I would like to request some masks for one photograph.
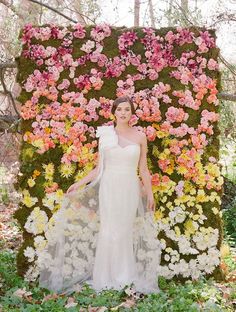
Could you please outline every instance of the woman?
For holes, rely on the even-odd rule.
[[[88,283],[98,292],[104,289],[121,289],[127,285],[133,284],[137,291],[146,293],[159,292],[157,281],[157,276],[160,272],[159,268],[161,246],[156,237],[157,233],[157,225],[153,218],[154,200],[151,184],[151,179],[147,165],[147,140],[145,134],[129,126],[131,115],[135,112],[133,104],[129,97],[119,97],[113,103],[112,112],[116,119],[116,126],[106,126],[98,127],[96,135],[99,139],[99,161],[97,166],[85,177],[68,188],[61,210],[54,215],[46,233],[48,244],[46,251],[39,257],[40,273],[40,285],[57,292],[69,293],[81,287],[82,283]],[[143,191],[137,172],[138,168],[144,186]],[[146,195],[142,200],[142,194]]]
[[[151,183],[151,179],[147,165],[147,157],[146,159],[147,151],[147,141],[146,136],[144,133],[132,128],[129,124],[129,121],[131,117],[135,112],[134,106],[129,97],[124,96],[116,99],[113,104],[112,110],[112,114],[114,114],[116,122],[115,121],[116,125],[115,129],[121,141],[125,138],[127,138],[127,141],[136,142],[140,147],[141,151],[140,153],[139,164],[138,164],[141,177],[144,184],[144,187],[147,193],[148,201],[148,209],[154,210],[154,198]],[[70,186],[66,193],[68,193],[76,189],[81,186],[90,182],[97,176],[98,170],[98,165],[87,176],[76,183]]]

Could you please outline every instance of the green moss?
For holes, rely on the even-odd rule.
[[[46,212],[50,219],[52,212],[42,205],[42,200],[45,196],[44,185],[46,181],[43,175],[43,164],[53,163],[55,167],[53,181],[57,183],[64,192],[73,182],[77,172],[81,168],[77,168],[76,172],[67,179],[61,176],[59,170],[63,153],[61,146],[56,141],[56,147],[50,149],[42,154],[37,153],[37,148],[26,142],[22,142],[20,153],[20,171],[23,175],[18,177],[15,187],[19,190],[28,189],[31,196],[39,198],[37,205]],[[162,122],[166,119],[165,114],[169,106],[179,107],[178,100],[172,93],[175,90],[190,90],[194,96],[193,87],[190,83],[186,86],[176,79],[169,76],[177,68],[167,67],[160,72],[156,80],[145,79],[134,83],[136,92],[147,89],[151,89],[155,84],[162,83],[171,85],[171,90],[167,93],[173,102],[169,104],[164,103],[162,99],[159,99]],[[120,80],[126,80],[128,75],[134,75],[139,73],[135,66],[129,64],[119,77],[111,78],[103,78],[104,83],[101,90],[97,90],[91,89],[85,96],[88,100],[93,98],[98,99],[102,97],[113,99],[116,97],[117,83]],[[23,275],[27,270],[29,264],[22,253],[25,247],[33,244],[33,235],[25,231],[24,225],[29,215],[33,209],[20,204],[18,209],[13,216],[18,220],[23,232],[24,242],[18,254],[17,260],[18,270],[19,274]],[[138,27],[133,27],[128,29],[124,26],[112,27],[112,36],[104,39],[104,48],[102,52],[110,60],[119,55],[118,42],[119,36],[125,31],[135,31],[139,39],[145,36],[143,29]],[[33,73],[35,69],[48,71],[46,65],[37,67],[35,61],[24,58],[22,55],[16,59],[18,70],[17,77],[17,81],[23,86],[29,75]],[[148,149],[148,168],[153,173],[164,174],[157,164],[158,158],[158,154],[153,155],[152,150],[162,152],[166,146],[162,139],[156,138],[154,142],[149,142]],[[219,127],[214,123],[214,137],[207,136],[209,143],[206,147],[202,156],[202,165],[208,164],[210,155],[219,159]],[[212,207],[219,207],[218,203],[212,203],[210,202],[203,205],[204,213],[208,217],[203,226],[211,226],[219,229],[220,235],[217,246],[219,249],[222,241],[222,222],[218,215],[214,215],[212,211]],[[186,123],[190,126],[196,128],[199,123],[202,110],[206,109],[217,112],[219,108],[207,102],[207,94],[202,101],[202,105],[197,111],[184,107],[184,110],[190,115]],[[91,25],[86,28],[86,36],[82,39],[73,38],[71,46],[73,49],[73,58],[74,60],[86,54],[80,49],[87,40],[91,40],[90,35],[90,31],[94,25]],[[95,63],[87,61],[85,65],[81,66],[76,69],[75,76],[89,74],[92,68],[105,73],[106,67],[100,67]],[[173,55],[179,59],[183,53],[194,50],[197,54],[197,47],[194,43],[190,44],[187,43],[181,46],[175,45],[173,51]],[[60,83],[65,79],[69,79],[71,83],[67,92],[82,92],[73,84],[73,79],[69,78],[69,70],[67,69],[60,73],[60,77],[56,84]],[[145,50],[143,45],[138,39],[130,48],[135,55],[141,55],[141,62],[145,62]],[[221,91],[221,73],[218,71],[211,71],[205,68],[205,73],[217,82],[217,89]],[[56,39],[52,39],[43,42],[33,39],[31,44],[41,44],[46,47],[48,46],[59,47],[62,41]],[[216,61],[219,56],[219,48],[214,48],[201,55],[207,59],[214,58]],[[35,119],[31,120],[21,120],[21,126],[22,135],[27,131],[32,131],[32,123]],[[26,92],[23,88],[17,100],[23,104],[32,97],[32,92]],[[179,249],[175,242],[167,237],[164,231],[160,231],[158,239],[165,238],[167,245],[175,249]],[[38,170],[42,173],[36,179],[36,185],[30,189],[27,182],[32,176],[34,170]],[[164,37],[167,32],[171,30],[176,34],[176,28],[164,28],[160,29],[154,29],[155,34]],[[39,99],[39,106],[41,110],[52,102],[42,95]],[[97,122],[92,121],[87,123],[90,126],[99,126],[108,120],[101,116]],[[176,183],[184,177],[175,171],[169,176]],[[197,35],[206,29],[197,27],[192,27],[189,29]],[[151,124],[147,122],[139,120],[137,125],[145,128]],[[164,195],[158,193],[156,205],[165,205],[160,201]],[[217,267],[211,275],[221,277],[221,271]],[[167,195],[168,201],[174,202],[176,194]],[[195,257],[192,255],[183,255],[182,258],[188,261]],[[57,95],[59,103],[64,92],[63,90]],[[178,276],[174,280],[184,281],[184,277]],[[170,209],[166,208],[164,214],[167,218]],[[184,225],[180,223],[179,228],[184,233]],[[215,30],[210,30],[211,35],[215,38]],[[194,207],[190,209],[192,213],[198,213]],[[174,128],[180,126],[180,123],[173,123]],[[162,254],[161,264],[166,264]],[[27,45],[23,45],[23,51],[27,49]],[[169,136],[168,139],[173,139],[175,136]],[[69,30],[72,31],[72,27],[68,26]],[[91,138],[86,142],[91,142]],[[185,138],[189,138],[188,134]]]

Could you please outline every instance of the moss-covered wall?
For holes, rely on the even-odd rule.
[[[222,231],[220,202],[222,180],[218,164],[219,150],[218,131],[218,103],[217,94],[220,89],[220,75],[217,62],[218,50],[215,44],[215,30],[191,28],[161,28],[163,29],[114,27],[104,24],[85,28],[78,24],[65,28],[53,25],[35,26],[26,24],[20,34],[23,46],[21,56],[17,59],[18,67],[17,81],[21,84],[22,90],[18,99],[22,104],[21,114],[22,118],[21,126],[23,135],[20,158],[21,165],[16,188],[22,192],[22,200],[15,215],[21,226],[24,237],[24,243],[18,254],[18,272],[30,280],[37,278],[37,270],[33,263],[37,256],[35,249],[45,244],[44,229],[50,217],[59,209],[63,194],[72,183],[87,174],[94,166],[97,160],[97,143],[95,132],[97,126],[104,124],[112,124],[111,105],[116,96],[127,95],[132,97],[137,113],[131,118],[131,124],[145,132],[148,140],[148,165],[152,175],[152,181],[156,204],[155,218],[160,224],[160,231],[156,236],[162,241],[163,249],[161,262],[164,277],[182,280],[188,278],[194,279],[201,275],[220,277],[219,265]]]

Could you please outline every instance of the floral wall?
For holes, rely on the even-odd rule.
[[[44,229],[51,217],[60,207],[63,195],[71,184],[85,176],[96,165],[98,157],[98,143],[94,133],[98,125],[113,123],[111,112],[112,102],[117,96],[128,95],[132,97],[136,110],[129,123],[146,134],[148,142],[148,165],[152,178],[152,184],[156,205],[155,218],[159,225],[157,236],[162,245],[162,275],[168,279],[197,279],[200,275],[218,277],[221,273],[219,265],[222,236],[222,214],[220,210],[222,180],[218,163],[219,149],[218,135],[219,131],[217,126],[219,102],[217,95],[220,89],[220,75],[217,60],[219,51],[216,46],[216,39],[214,30],[191,28],[162,28],[164,29],[112,27],[106,24],[84,27],[79,24],[63,27],[56,25],[35,26],[28,24],[21,30],[22,53],[16,60],[18,64],[17,80],[22,88],[18,100],[22,103],[21,112],[22,121],[21,126],[23,136],[20,157],[21,167],[15,187],[22,193],[22,198],[15,215],[23,231],[24,242],[17,256],[18,272],[28,280],[34,280],[38,277],[37,264],[37,251],[43,249],[46,243]]]

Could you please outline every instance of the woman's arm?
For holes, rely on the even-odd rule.
[[[98,173],[98,168],[99,158],[98,161],[97,166],[93,169],[84,177],[77,182],[71,185],[68,189],[66,193],[68,193],[72,191],[74,191],[80,187],[81,186],[90,182],[95,179]],[[98,158],[100,157],[98,151]]]
[[[154,210],[154,198],[152,190],[151,177],[147,164],[147,139],[145,134],[143,133],[142,132],[141,149],[141,150],[139,162],[139,172],[147,195],[148,201],[148,208],[152,210]]]
[[[68,189],[66,193],[68,193],[77,189],[81,186],[90,182],[94,179],[96,178],[98,172],[98,168],[96,167],[90,171],[86,176],[77,182],[71,185]]]

